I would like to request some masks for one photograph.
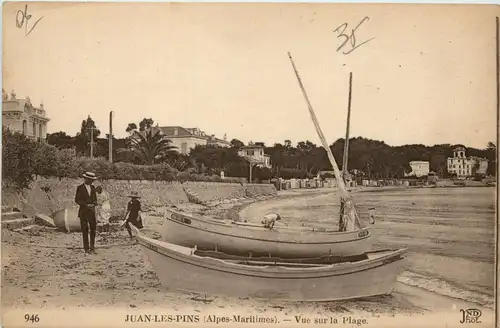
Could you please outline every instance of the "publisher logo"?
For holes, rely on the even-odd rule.
[[[462,324],[466,323],[467,324],[481,323],[482,322],[478,319],[481,317],[482,313],[479,309],[459,309],[462,314],[462,318],[460,322]]]

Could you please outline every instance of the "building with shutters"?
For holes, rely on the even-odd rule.
[[[172,146],[175,146],[177,151],[183,154],[189,154],[190,150],[194,148],[198,145],[215,145],[221,147],[229,147],[232,145],[226,140],[226,136],[222,139],[216,138],[214,134],[210,135],[206,133],[198,128],[186,128],[179,126],[157,126],[153,129],[158,129],[172,142]]]
[[[456,147],[453,151],[453,157],[449,157],[447,160],[447,170],[449,174],[456,174],[458,178],[465,178],[470,177],[476,174],[486,175],[488,167],[488,159],[472,156],[466,157],[466,148],[459,146],[461,147]]]
[[[20,132],[30,138],[42,141],[46,139],[48,123],[50,120],[47,115],[42,102],[39,107],[33,106],[29,97],[26,97],[22,99],[16,97],[16,93],[12,91],[9,98],[9,95],[2,89],[3,94],[2,107],[2,123],[4,127],[8,128],[12,131]]]

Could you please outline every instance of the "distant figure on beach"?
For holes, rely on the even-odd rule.
[[[374,207],[370,207],[369,210],[369,222],[370,224],[374,224],[375,222],[375,209]]]
[[[105,191],[103,189],[101,185],[96,187],[97,196],[98,210],[97,209],[98,218],[97,218],[99,223],[102,224],[102,232],[109,232],[109,220],[111,216],[111,208],[109,194]]]
[[[142,218],[141,217],[141,204],[139,200],[140,196],[139,196],[137,191],[132,191],[129,196],[132,199],[128,202],[125,217],[125,225],[129,234],[130,238],[133,238],[132,234],[131,229],[127,223],[133,224],[136,228],[141,229],[143,228]]]
[[[97,222],[96,221],[96,217],[95,208],[97,204],[97,200],[96,189],[92,184],[97,178],[93,172],[85,172],[82,176],[84,179],[84,183],[78,186],[76,190],[75,201],[79,206],[78,216],[80,220],[83,241],[83,245],[85,253],[95,254],[95,247],[94,249]],[[89,242],[89,226],[90,228],[90,245]]]
[[[264,220],[261,222],[264,226],[264,227],[269,229],[272,230],[276,222],[277,221],[281,220],[281,216],[279,214],[275,213],[270,213],[264,216]]]

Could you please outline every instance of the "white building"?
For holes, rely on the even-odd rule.
[[[419,177],[426,176],[429,174],[430,170],[430,163],[427,161],[413,161],[409,162],[409,164],[412,170],[413,171],[404,175],[407,176],[414,176]]]
[[[46,140],[47,126],[50,120],[47,116],[43,104],[40,104],[39,108],[34,107],[28,97],[21,99],[17,98],[14,91],[11,92],[10,99],[3,89],[2,92],[2,124],[11,130],[22,133],[31,139],[40,140]]]
[[[472,156],[466,157],[466,149],[463,147],[458,147],[453,150],[453,157],[449,157],[447,160],[447,171],[452,174],[456,174],[458,178],[464,178],[469,177],[475,174],[482,174],[486,175],[488,166],[488,159]]]
[[[260,145],[256,145],[251,143],[247,146],[243,146],[238,152],[239,156],[243,157],[252,163],[254,163],[258,166],[264,167],[271,168],[270,157],[269,155],[264,154],[264,147]]]
[[[209,135],[203,131],[198,128],[186,128],[179,126],[157,126],[153,129],[158,129],[171,141],[172,145],[176,147],[175,150],[183,154],[189,154],[190,150],[194,148],[198,145],[215,145],[221,147],[229,147],[232,145],[226,140],[226,136],[222,139],[216,138],[215,135]]]

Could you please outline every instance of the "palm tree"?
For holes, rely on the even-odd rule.
[[[137,125],[134,123],[129,123],[126,129],[126,132],[132,134],[137,130]]]
[[[194,166],[194,164],[189,155],[182,154],[177,152],[170,152],[164,157],[164,161],[172,167],[180,171],[184,171],[189,168]]]
[[[152,131],[154,130],[150,128],[143,132],[135,132],[130,139],[131,145],[131,149],[140,161],[142,164],[153,165],[155,161],[164,158],[169,151],[173,151],[176,147],[171,145],[171,140],[167,139],[161,130]]]

